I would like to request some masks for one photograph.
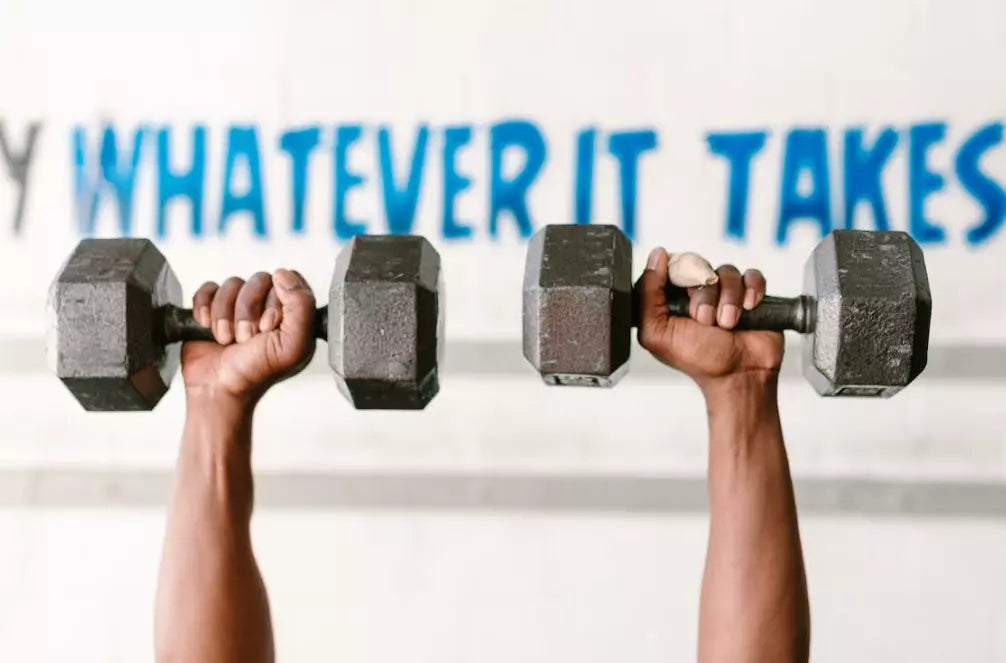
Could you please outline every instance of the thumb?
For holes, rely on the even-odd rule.
[[[312,290],[303,277],[295,271],[283,269],[278,269],[273,275],[274,292],[281,307],[281,317],[280,328],[281,332],[290,332],[296,330],[311,330],[315,313],[315,300]]]
[[[640,334],[644,336],[648,333],[655,332],[660,333],[666,327],[669,316],[667,305],[666,289],[668,276],[668,253],[663,247],[656,247],[650,252],[645,270],[637,282],[636,290],[639,300],[638,312],[639,318],[638,323]]]

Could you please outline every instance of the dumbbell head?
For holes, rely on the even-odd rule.
[[[362,409],[423,409],[438,391],[438,364],[443,351],[443,328],[444,312],[439,254],[426,239],[418,236],[357,236],[337,257],[329,295],[329,361],[336,374],[339,388],[356,407]]]
[[[179,363],[178,345],[164,347],[156,339],[153,311],[164,304],[181,305],[181,288],[164,257],[150,241],[142,239],[103,240],[87,239],[79,243],[50,287],[47,306],[47,353],[50,367],[87,410],[148,410],[154,407],[166,391]]]
[[[561,385],[612,386],[627,370],[630,350],[631,306],[631,246],[625,235],[615,226],[589,225],[548,225],[534,235],[529,244],[523,284],[523,348],[525,357],[539,371],[546,383]]]
[[[931,297],[922,251],[910,236],[903,232],[880,232],[857,230],[836,230],[829,235],[816,247],[806,264],[803,290],[816,301],[813,333],[805,335],[803,341],[803,373],[818,393],[827,396],[891,396],[916,378],[926,366],[931,312]]]

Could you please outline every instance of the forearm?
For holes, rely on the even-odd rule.
[[[709,487],[711,523],[701,605],[699,659],[705,663],[725,661],[806,661],[809,649],[809,606],[793,490],[777,407],[775,375],[749,374],[708,386],[705,391],[710,423]]]
[[[253,486],[251,466],[251,406],[224,399],[190,398],[173,488],[157,594],[156,617],[156,648],[158,661],[210,662],[245,661],[271,661],[274,655],[267,594],[252,551],[249,528],[253,499]]]

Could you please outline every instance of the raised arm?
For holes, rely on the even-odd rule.
[[[175,476],[157,592],[155,627],[156,658],[159,662],[214,663],[273,661],[274,647],[267,593],[253,553],[249,529],[253,503],[251,459],[252,416],[256,403],[272,384],[299,371],[309,361],[314,349],[312,326],[315,299],[305,281],[295,272],[279,270],[272,277],[260,272],[246,282],[233,277],[220,286],[208,282],[194,295],[193,308],[200,323],[213,329],[217,342],[188,342],[182,348],[182,369],[186,387],[187,409],[185,426]]]
[[[688,374],[700,387],[707,405],[710,436],[709,459],[710,531],[701,599],[698,657],[702,663],[799,662],[808,661],[810,636],[809,605],[793,490],[778,412],[777,381],[784,348],[781,333],[757,331],[732,332],[742,308],[751,309],[765,294],[765,278],[754,269],[742,275],[730,264],[718,268],[719,284],[690,289],[690,318],[669,318],[666,307],[667,255],[663,249],[655,249],[637,286],[640,302],[639,342],[661,361]]]

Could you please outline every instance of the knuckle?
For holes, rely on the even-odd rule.
[[[736,277],[740,278],[740,273],[736,266],[732,264],[727,263],[720,266],[717,270],[718,274],[722,277],[729,278]]]
[[[306,288],[293,291],[290,303],[298,306],[309,307],[314,305],[315,299],[313,292],[309,289]]]
[[[718,299],[720,290],[720,283],[709,286],[701,286],[696,292],[694,298],[698,303],[707,303],[715,301]]]

